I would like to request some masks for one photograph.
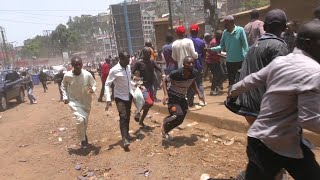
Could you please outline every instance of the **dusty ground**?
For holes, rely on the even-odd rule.
[[[164,142],[160,136],[160,123],[165,115],[150,111],[151,116],[145,121],[154,129],[148,132],[140,131],[136,123],[132,120],[130,126],[130,133],[136,139],[130,146],[130,152],[125,152],[120,145],[120,136],[118,118],[114,105],[112,111],[107,113],[103,110],[106,104],[97,102],[95,97],[89,121],[88,133],[89,141],[92,145],[87,151],[79,151],[74,126],[68,106],[58,101],[58,90],[56,84],[50,84],[48,93],[43,93],[40,86],[35,86],[35,93],[39,103],[34,105],[29,105],[27,97],[25,103],[18,105],[13,100],[10,104],[10,109],[4,112],[0,121],[0,179],[75,179],[90,175],[92,179],[192,179],[198,179],[202,173],[209,173],[212,177],[227,178],[233,177],[246,167],[245,144],[245,134],[218,129],[207,124],[195,123],[195,120],[186,120],[182,126],[173,132],[174,139],[171,143]],[[79,170],[74,169],[77,165],[82,168]],[[233,138],[235,142],[231,143]],[[315,152],[319,155],[319,151]]]

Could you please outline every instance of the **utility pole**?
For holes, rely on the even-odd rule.
[[[172,14],[171,5],[171,1],[170,0],[166,0],[168,1],[169,16],[169,20],[170,30],[173,35],[173,25]]]
[[[10,64],[9,60],[10,61],[7,47],[6,43],[5,32],[4,28],[0,26],[1,38],[2,36],[3,44],[3,48],[5,52],[5,66],[9,65]]]

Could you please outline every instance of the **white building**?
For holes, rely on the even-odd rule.
[[[142,10],[142,17],[141,15],[142,20],[142,24],[144,39],[144,41],[148,41],[148,40],[153,42],[154,45],[155,43],[155,32],[153,23],[156,17],[155,11],[152,11]]]

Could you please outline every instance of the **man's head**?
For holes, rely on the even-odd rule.
[[[143,60],[150,60],[151,56],[151,49],[148,47],[144,47],[142,50]]]
[[[286,16],[285,12],[279,9],[273,9],[266,14],[264,22],[264,30],[268,33],[269,33],[273,34],[279,37],[284,30],[285,32],[287,20],[287,16]]]
[[[314,17],[320,20],[320,6],[319,6],[315,9],[314,13]]]
[[[111,62],[110,58],[105,58],[105,63],[110,64],[110,60]]]
[[[172,43],[174,40],[174,38],[172,34],[170,33],[169,32],[166,36],[166,42],[168,43]]]
[[[252,20],[257,19],[259,19],[259,15],[260,17],[259,12],[259,11],[255,9],[253,9],[250,13],[250,17]]]
[[[212,41],[212,37],[209,33],[205,33],[204,36],[204,40],[206,43],[210,43],[211,39]]]
[[[78,56],[74,56],[71,60],[71,64],[73,68],[73,74],[77,76],[81,74],[81,72],[83,65],[82,59]]]
[[[234,17],[231,15],[227,15],[229,16],[225,16],[220,22],[224,22],[225,29],[227,29],[227,31],[231,32],[234,28]]]
[[[320,30],[319,32],[320,26],[320,21],[318,20],[313,20],[301,26],[298,32],[297,41],[297,46],[298,48],[303,50],[309,54],[319,63],[320,63],[320,50],[319,52],[320,46]]]
[[[148,40],[148,41],[145,42],[145,46],[148,47],[152,48],[153,47],[152,42]]]
[[[186,31],[184,26],[180,26],[176,28],[176,32],[177,36],[179,39],[183,39]]]
[[[194,67],[194,61],[195,61],[193,57],[189,56],[186,56],[183,61],[183,68],[189,71],[192,71]]]
[[[200,29],[200,28],[197,24],[193,24],[192,26],[191,24],[190,30],[190,34],[193,36],[197,36]]]
[[[129,53],[125,52],[119,52],[119,64],[124,68],[126,68],[130,61],[130,57]]]
[[[295,24],[293,21],[288,21],[286,24],[286,28],[285,32],[289,33],[293,33],[294,32],[294,28]]]
[[[220,42],[220,41],[222,37],[223,31],[219,30],[216,30],[215,32],[215,36],[216,40]]]

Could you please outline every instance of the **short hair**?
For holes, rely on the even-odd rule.
[[[258,19],[260,15],[258,10],[257,9],[253,9],[250,13],[251,20],[252,19]]]
[[[190,59],[196,60],[191,56],[186,56],[183,60],[183,64],[184,64]]]
[[[118,55],[119,55],[119,59],[123,59],[127,57],[130,57],[129,53],[128,53],[125,51],[120,51]]]
[[[105,62],[108,63],[110,63],[110,58],[105,58]]]
[[[298,32],[297,39],[296,44],[297,42],[297,47],[303,50],[305,50],[307,51],[306,47],[304,46],[305,44],[306,43],[313,40],[320,40],[320,31],[319,33],[320,25],[320,21],[318,20],[313,20],[307,23],[302,25],[300,28]]]
[[[73,56],[71,59],[71,63],[72,63],[77,60],[81,61],[82,63],[82,60],[80,56]]]
[[[171,33],[167,33],[166,38],[166,42],[170,42],[170,43],[174,41],[174,38],[172,34]]]

